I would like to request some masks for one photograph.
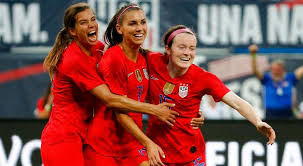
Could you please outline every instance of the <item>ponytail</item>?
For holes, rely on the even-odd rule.
[[[67,29],[63,28],[58,34],[54,45],[53,47],[48,54],[44,61],[44,63],[43,65],[45,69],[47,69],[51,80],[53,80],[54,73],[56,69],[58,63],[61,57],[64,50],[72,41],[73,40],[71,35],[68,33]]]
[[[104,42],[108,45],[108,49],[109,48],[122,42],[123,38],[122,35],[117,32],[116,26],[117,24],[122,25],[125,13],[126,13],[133,10],[142,10],[138,5],[134,4],[128,4],[119,9],[115,14],[110,21],[104,34]]]

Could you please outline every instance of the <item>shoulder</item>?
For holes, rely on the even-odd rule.
[[[80,56],[82,53],[78,46],[73,41],[73,43],[67,46],[67,47],[62,54],[61,62],[60,62],[62,66],[63,67],[68,69],[72,69],[82,64],[83,62],[81,56]]]
[[[123,52],[119,46],[117,45],[115,46],[114,46],[106,50],[103,57],[102,58],[101,62],[103,63],[107,63],[109,62],[117,64],[121,63],[123,60],[124,53]]]
[[[101,41],[97,41],[99,42],[91,48],[92,55],[93,55],[94,57],[95,55],[98,60],[99,61],[101,59],[105,46]]]
[[[159,52],[149,52],[146,56],[146,58],[149,64],[150,64],[150,63],[155,65],[162,61],[163,62],[167,61],[168,58],[166,57],[167,56]]]
[[[194,74],[195,76],[194,78],[202,77],[202,76],[206,77],[211,75],[215,75],[211,73],[198,66],[194,64],[193,63],[190,67],[190,72],[193,76]]]

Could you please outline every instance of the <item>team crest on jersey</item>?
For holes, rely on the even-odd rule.
[[[166,95],[168,95],[172,93],[174,89],[175,85],[171,83],[167,82],[166,82],[163,88],[163,93]]]
[[[182,84],[182,82],[179,86],[179,96],[182,98],[186,97],[188,94],[188,84]]]
[[[144,75],[147,80],[149,80],[149,76],[148,72],[146,68],[144,68],[143,71]]]
[[[139,69],[137,69],[136,71],[135,69],[135,74],[138,81],[141,82],[142,81],[142,77],[141,73]]]

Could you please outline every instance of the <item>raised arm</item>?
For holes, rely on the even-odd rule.
[[[171,124],[175,122],[175,117],[179,115],[176,111],[170,110],[169,111],[168,107],[174,107],[174,104],[168,103],[163,103],[156,105],[140,102],[134,100],[126,97],[124,96],[112,94],[106,84],[103,84],[93,89],[90,92],[104,102],[104,104],[108,107],[114,108],[118,108],[120,110],[118,111],[129,112],[133,112],[149,114],[154,115],[160,119],[162,121],[172,126],[174,126]]]
[[[269,144],[273,144],[275,140],[276,136],[275,137],[275,132],[270,125],[269,125],[261,120],[254,110],[252,106],[247,102],[241,98],[231,91],[230,90],[222,99],[222,101],[230,106],[236,110],[244,117],[254,125],[256,126],[257,130],[267,136],[269,140],[268,143]]]
[[[295,70],[295,74],[297,78],[297,79],[301,79],[303,75],[303,66],[300,67]]]
[[[151,166],[156,166],[161,165],[159,166],[164,166],[164,165],[161,160],[160,155],[162,158],[166,158],[165,157],[163,150],[156,144],[144,134],[142,130],[138,127],[131,117],[130,118],[127,114],[117,111],[115,113],[118,121],[124,128],[138,140],[141,144],[147,148],[147,150],[149,161]]]
[[[250,45],[249,48],[250,53],[251,57],[251,63],[253,72],[256,77],[260,80],[263,78],[264,74],[264,73],[258,70],[256,60],[256,55],[258,51],[258,49],[257,45]]]

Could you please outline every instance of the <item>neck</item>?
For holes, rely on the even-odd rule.
[[[132,47],[127,44],[123,42],[118,45],[122,48],[122,49],[127,58],[132,61],[135,62],[137,61],[138,54],[139,52],[140,46],[136,47]]]
[[[75,43],[78,45],[82,52],[83,52],[88,56],[92,56],[91,50],[91,46],[86,47],[83,45],[77,40],[75,40]]]
[[[174,66],[171,61],[169,61],[167,67],[168,72],[171,78],[175,78],[179,77],[183,75],[187,72],[189,68],[183,69],[184,68],[179,68]]]
[[[285,74],[283,74],[283,75],[278,77],[276,76],[272,76],[272,79],[276,82],[280,81],[284,79]]]

